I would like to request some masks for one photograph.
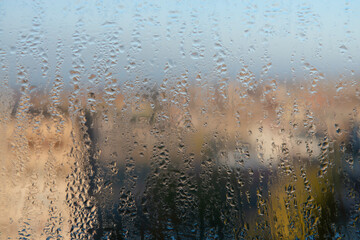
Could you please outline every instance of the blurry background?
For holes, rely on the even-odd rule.
[[[359,168],[360,132],[359,40],[360,4],[356,1],[222,1],[6,1],[0,1],[0,182],[0,239],[355,239],[360,238],[360,172]]]

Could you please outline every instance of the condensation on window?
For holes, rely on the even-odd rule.
[[[358,1],[131,1],[49,1],[3,0],[0,6],[0,239],[355,239],[360,239],[360,88],[359,79],[360,49],[360,5]]]

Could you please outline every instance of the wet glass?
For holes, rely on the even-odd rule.
[[[149,1],[50,1],[2,0],[0,7],[0,239],[350,239],[360,239],[360,86],[359,79],[360,49],[360,2],[354,0],[342,1]]]

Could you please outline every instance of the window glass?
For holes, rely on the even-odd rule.
[[[360,1],[263,1],[136,1],[94,0],[86,1],[2,0],[0,7],[0,239],[360,239],[360,91],[359,78],[360,48]]]

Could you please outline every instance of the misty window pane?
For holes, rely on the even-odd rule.
[[[360,2],[354,0],[342,1],[109,1],[46,1],[2,0],[0,7],[0,239],[336,239],[360,239],[360,68]]]

